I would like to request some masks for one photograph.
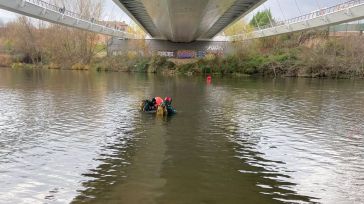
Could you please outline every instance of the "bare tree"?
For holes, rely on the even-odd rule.
[[[45,22],[37,20],[32,20],[27,17],[19,17],[16,21],[8,24],[6,30],[6,37],[11,45],[11,49],[14,53],[23,54],[25,57],[23,61],[34,63],[34,64],[46,62],[50,62],[66,68],[69,68],[75,64],[89,64],[96,52],[96,47],[100,42],[98,34],[54,24],[45,23]],[[63,1],[55,0],[56,5],[64,5],[67,10],[72,9],[75,13],[79,13],[90,18],[99,19],[101,17],[103,6],[102,1],[98,0],[87,0]]]
[[[79,63],[88,64],[91,60],[95,53],[99,35],[95,33],[69,28],[65,28],[61,26],[54,26],[54,29],[62,31],[57,33],[57,37],[60,41],[62,43],[63,51],[67,52],[60,55],[66,57],[73,63]],[[65,8],[70,10],[81,15],[90,19],[94,19],[96,20],[101,18],[103,9],[103,1],[99,0],[65,0],[62,1]],[[64,62],[64,59],[60,60]]]
[[[11,50],[17,53],[22,53],[24,56],[24,60],[35,64],[40,62],[41,56],[40,58],[41,52],[38,31],[34,26],[33,22],[28,18],[23,16],[18,18],[15,22],[8,23],[5,33],[5,36],[11,46]]]
[[[42,21],[32,19],[23,16],[18,18],[17,20],[8,24],[4,32],[0,33],[6,35],[8,47],[10,47],[13,54],[22,54],[26,57],[23,60],[27,62],[36,63],[46,61],[47,58],[51,62],[68,68],[76,63],[81,63],[85,64],[89,63],[95,54],[96,46],[100,43],[98,39],[100,35],[93,33],[59,25],[46,23]],[[99,0],[69,0],[65,1],[59,0],[54,0],[53,3],[55,3],[59,6],[65,6],[66,9],[95,19],[101,18],[103,6],[103,1]]]

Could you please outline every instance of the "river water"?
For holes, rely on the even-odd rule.
[[[171,77],[118,73],[100,73],[71,71],[23,70],[0,69],[0,203],[125,203],[129,204],[178,203],[358,203],[364,203],[364,80],[277,79],[231,78],[213,77],[211,85],[201,77]],[[139,100],[157,95],[173,97],[173,103],[179,114],[168,118],[157,118],[153,115],[141,113],[137,110]]]

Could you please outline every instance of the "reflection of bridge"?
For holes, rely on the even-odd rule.
[[[153,38],[158,39],[169,40],[173,42],[189,42],[197,40],[210,40],[214,37],[229,25],[250,12],[266,0],[226,0],[222,1],[218,0],[186,0],[182,1],[172,0],[112,0],[122,9],[140,26]],[[233,36],[228,37],[227,40],[242,40],[265,37],[311,29],[324,26],[338,24],[364,18],[364,0],[350,0],[350,1],[303,15],[292,19],[276,22],[270,19],[270,25],[256,28],[252,32],[248,32]],[[123,38],[136,39],[134,35],[115,28],[105,22],[97,20],[92,17],[86,17],[70,11],[65,8],[58,7],[41,0],[0,0],[0,8],[43,20],[107,35]]]

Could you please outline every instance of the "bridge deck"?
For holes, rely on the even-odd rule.
[[[54,23],[61,24],[67,26],[81,29],[97,33],[123,38],[136,38],[131,34],[123,31],[112,27],[106,24],[106,22],[99,21],[91,17],[85,17],[73,12],[66,10],[68,9],[63,8],[53,5],[41,0],[0,0],[0,8],[20,14],[32,17]]]
[[[226,40],[245,40],[266,37],[307,30],[326,26],[339,24],[352,21],[359,20],[364,18],[364,0],[352,0],[331,7],[312,12],[308,14],[297,17],[284,21],[276,22],[271,25],[269,25],[260,28],[256,28],[253,32],[231,36]]]

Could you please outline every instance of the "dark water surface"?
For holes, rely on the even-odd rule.
[[[0,69],[0,203],[125,203],[129,204],[210,203],[299,203],[313,202],[326,203],[364,203],[364,81],[346,80],[291,79],[213,78],[212,84],[207,84],[203,78],[166,77],[117,73],[105,73]],[[143,114],[136,109],[139,100],[156,95],[173,97],[178,114],[166,119],[157,118],[153,115]]]

